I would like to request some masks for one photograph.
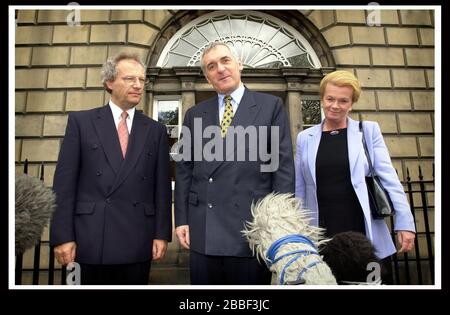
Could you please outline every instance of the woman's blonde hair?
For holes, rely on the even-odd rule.
[[[345,71],[335,71],[328,74],[321,80],[319,90],[321,99],[323,98],[327,84],[332,84],[341,87],[347,86],[353,88],[352,102],[355,103],[357,102],[361,93],[361,88],[360,84],[358,80],[351,72]]]

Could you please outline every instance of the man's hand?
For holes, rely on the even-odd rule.
[[[401,247],[398,252],[398,253],[407,252],[413,249],[415,244],[414,245],[415,233],[412,233],[414,232],[399,230],[401,231],[397,231],[398,240]]]
[[[162,240],[154,239],[153,242],[152,254],[152,258],[155,262],[156,261],[164,257],[165,254],[167,249],[167,240]]]
[[[189,225],[184,225],[176,227],[176,235],[180,243],[184,248],[189,249],[190,247],[190,246]]]
[[[73,241],[61,244],[54,247],[54,253],[57,260],[61,265],[66,265],[72,262],[74,262],[76,255],[76,243]]]

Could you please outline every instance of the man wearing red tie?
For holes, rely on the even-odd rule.
[[[145,66],[136,55],[122,53],[107,60],[102,69],[102,81],[111,98],[108,104],[98,108],[69,114],[66,131],[54,177],[54,188],[57,198],[57,208],[53,216],[50,229],[50,241],[58,261],[64,265],[75,261],[81,265],[81,284],[148,284],[151,261],[163,258],[167,248],[167,242],[171,240],[171,192],[169,176],[169,151],[165,126],[149,118],[135,109],[143,94],[145,82]]]

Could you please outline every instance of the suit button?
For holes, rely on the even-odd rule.
[[[106,200],[106,204],[107,202],[108,204],[112,202],[111,201],[110,198],[107,198]]]
[[[146,176],[142,176],[142,180],[147,180],[149,178]]]
[[[209,183],[212,183],[213,182],[213,178],[209,178]]]
[[[96,173],[97,176],[101,176],[102,174],[102,173],[99,169]]]
[[[136,207],[138,204],[138,202],[133,202],[133,206]]]
[[[212,209],[213,207],[212,203],[208,203],[208,205],[207,205],[209,209]]]
[[[94,150],[96,150],[98,147],[98,145],[96,144],[94,144],[90,147]]]

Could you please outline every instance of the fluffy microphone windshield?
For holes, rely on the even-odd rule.
[[[16,175],[15,188],[15,241],[16,255],[24,253],[28,248],[32,247],[38,243],[44,228],[47,224],[55,208],[55,196],[52,190],[45,187],[43,183],[38,179],[26,174]]]
[[[327,242],[323,235],[324,230],[310,224],[310,213],[302,207],[301,201],[290,194],[275,194],[271,193],[251,206],[253,220],[247,223],[246,229],[242,232],[247,238],[250,247],[257,257],[263,259],[273,274],[272,284],[337,284],[335,279],[329,267],[322,259],[317,248]]]

